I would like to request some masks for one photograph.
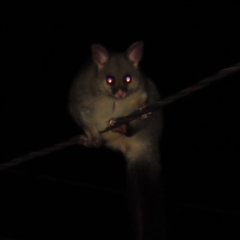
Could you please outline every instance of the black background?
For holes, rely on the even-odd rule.
[[[143,40],[145,44],[144,55],[141,65],[146,74],[154,80],[162,96],[166,97],[222,69],[230,66],[240,61],[239,13],[240,9],[237,1],[216,1],[212,3],[176,2],[140,3],[120,2],[114,1],[106,5],[101,2],[84,2],[72,5],[66,3],[44,4],[39,2],[25,3],[8,1],[1,8],[1,157],[1,161],[7,161],[15,157],[64,141],[81,133],[69,115],[67,108],[68,92],[71,81],[79,69],[90,56],[90,45],[98,42],[110,50],[123,51],[135,41]],[[189,96],[163,108],[165,126],[161,143],[162,161],[167,198],[169,226],[169,239],[237,239],[238,230],[237,225],[239,202],[239,149],[240,145],[239,120],[239,73],[235,73]],[[59,238],[72,239],[129,239],[125,195],[125,163],[121,155],[106,149],[87,149],[81,146],[73,146],[60,151],[0,172],[1,183],[0,238],[25,239],[55,239]]]

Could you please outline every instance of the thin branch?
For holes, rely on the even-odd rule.
[[[131,121],[141,117],[144,114],[155,111],[166,105],[176,101],[177,100],[184,97],[189,95],[207,86],[212,83],[240,70],[240,62],[235,65],[231,67],[227,68],[224,69],[209,77],[207,77],[202,80],[198,82],[194,85],[183,90],[179,91],[179,92],[153,104],[151,104],[140,110],[138,110],[125,117],[121,117],[116,119],[116,121],[114,125],[110,127],[108,127],[104,130],[99,133],[103,133],[106,132],[114,128],[120,126],[123,124]]]
[[[153,104],[149,105],[141,110],[138,110],[125,117],[117,118],[116,122],[113,126],[109,127],[99,133],[103,133],[108,131],[123,124],[139,118],[144,114],[155,111],[162,107],[190,94],[207,86],[212,83],[240,70],[240,62],[230,67],[224,69],[209,77],[205,78],[194,85],[178,92],[178,93],[170,96],[160,101]],[[41,157],[48,154],[79,143],[79,135],[66,141],[44,149],[35,152],[31,152],[26,155],[22,157],[18,157],[6,162],[0,164],[0,170],[3,170],[7,168],[21,164],[23,162],[31,160],[35,158]]]
[[[45,148],[39,151],[37,151],[31,152],[21,157],[18,157],[6,162],[0,164],[0,170],[3,170],[20,164],[27,161],[44,156],[56,151],[58,151],[70,146],[77,144],[79,140],[79,136],[75,136],[77,137],[72,138],[67,141],[62,142],[54,145],[50,147]]]

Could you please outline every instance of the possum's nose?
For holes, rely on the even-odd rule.
[[[126,96],[126,92],[125,92],[120,89],[115,93],[115,97],[118,98],[124,98]]]

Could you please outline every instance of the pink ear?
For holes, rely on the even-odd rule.
[[[98,65],[102,66],[108,59],[108,52],[105,48],[100,45],[96,44],[93,44],[91,47],[93,59],[97,65]]]
[[[137,63],[141,60],[142,56],[143,46],[143,42],[141,41],[137,42],[136,42],[131,45],[128,49],[127,53],[128,59],[134,63],[135,64],[139,64]]]

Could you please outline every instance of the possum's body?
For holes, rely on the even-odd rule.
[[[162,197],[162,187],[158,189],[159,183],[160,166],[159,162],[160,158],[158,141],[162,130],[162,116],[160,110],[153,113],[145,119],[138,119],[131,122],[124,127],[103,133],[98,133],[107,128],[110,119],[126,116],[135,111],[147,105],[159,101],[159,94],[157,89],[151,80],[143,76],[137,67],[142,55],[142,42],[138,42],[131,45],[126,54],[109,54],[107,50],[99,45],[92,45],[92,52],[94,62],[77,76],[72,86],[70,96],[70,111],[77,122],[83,129],[86,135],[84,138],[86,146],[98,146],[103,143],[108,147],[114,149],[121,151],[124,155],[128,163],[129,181],[129,200],[133,225],[135,239],[139,240],[148,239],[157,239],[162,233],[158,233],[162,223],[157,220],[162,218],[158,209],[159,205],[162,210],[160,200]]]

